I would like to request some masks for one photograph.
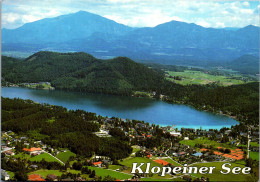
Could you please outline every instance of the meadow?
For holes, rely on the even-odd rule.
[[[182,72],[165,71],[171,76],[178,76],[182,78],[181,80],[175,80],[172,78],[167,77],[168,80],[173,81],[176,83],[184,85],[196,84],[200,84],[204,85],[206,84],[215,83],[221,86],[228,86],[237,84],[241,84],[245,83],[244,81],[240,80],[241,76],[237,75],[235,76],[237,77],[231,77],[219,75],[213,75],[205,73],[201,71],[197,71],[185,70]]]
[[[70,157],[76,157],[76,154],[68,150],[69,151],[64,152],[60,152],[56,157],[65,163],[69,160]]]
[[[193,176],[199,177],[203,176],[210,179],[210,181],[245,181],[249,182],[252,181],[256,181],[252,178],[251,174],[237,174],[229,173],[228,175],[224,175],[220,172],[222,169],[222,165],[225,163],[231,163],[229,162],[211,162],[207,163],[201,163],[192,165],[192,166],[201,167],[216,167],[213,172],[212,174],[206,174],[202,175],[198,173],[199,174],[193,174]],[[243,163],[239,162],[235,162],[230,164],[233,166],[229,167],[232,169],[234,167],[240,167],[242,168],[246,166]]]
[[[42,153],[42,154],[36,156],[29,159],[31,161],[41,161],[43,159],[48,162],[61,162],[59,161],[50,155],[46,153]]]

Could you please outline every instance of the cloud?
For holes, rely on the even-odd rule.
[[[27,23],[44,18],[48,18],[75,12],[82,10],[97,14],[129,26],[138,27],[152,27],[165,22],[173,20],[182,21],[190,23],[195,23],[205,27],[214,27],[219,28],[224,26],[233,27],[243,27],[250,24],[259,25],[259,7],[257,3],[242,1],[199,1],[191,0],[187,1],[181,0],[119,0],[61,0],[57,1],[49,0],[4,0],[2,8],[2,27],[9,28],[15,28]]]

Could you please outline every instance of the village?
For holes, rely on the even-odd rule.
[[[240,132],[239,128],[235,127],[229,128],[223,128],[219,130],[209,130],[186,128],[177,129],[174,125],[160,127],[153,124],[116,118],[102,118],[98,121],[100,125],[100,131],[93,133],[99,137],[122,137],[131,144],[133,150],[131,155],[127,158],[119,160],[113,160],[106,156],[99,156],[95,154],[90,158],[83,158],[68,149],[55,148],[40,141],[32,138],[9,131],[2,131],[1,138],[1,153],[2,163],[21,162],[30,172],[24,176],[29,181],[98,181],[102,180],[115,181],[152,181],[156,180],[195,181],[208,181],[215,180],[210,175],[190,174],[177,174],[171,173],[161,177],[161,174],[132,174],[131,171],[133,163],[151,163],[152,166],[167,166],[172,167],[188,165],[189,166],[202,166],[206,164],[213,165],[217,163],[222,164],[229,162],[237,166],[246,166],[249,158],[257,162],[259,161],[259,135],[258,126],[250,126],[249,132]],[[1,179],[6,181],[17,179],[14,173],[9,170],[1,169]],[[238,174],[238,179],[242,176]]]

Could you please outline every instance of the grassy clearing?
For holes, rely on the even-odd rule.
[[[103,168],[93,167],[88,166],[89,169],[94,170],[95,170],[95,172],[97,176],[101,176],[103,178],[106,176],[110,175],[110,176],[120,180],[132,178],[132,175],[130,175],[114,171],[108,170]]]
[[[201,72],[202,71],[196,71],[186,70],[183,72],[179,72],[167,71],[167,73],[171,76],[179,76],[183,78],[182,80],[174,80],[175,83],[182,84],[182,85],[197,84],[209,84],[214,82],[217,83],[222,86],[227,86],[237,84],[241,84],[245,83],[244,81],[237,79],[229,77],[223,76],[216,76]],[[172,78],[166,78],[169,80],[173,80]],[[237,77],[239,77],[238,75]]]
[[[182,144],[188,145],[194,147],[196,143],[197,144],[201,144],[210,146],[211,145],[215,147],[220,147],[232,149],[235,149],[236,147],[232,145],[230,145],[226,143],[219,143],[215,141],[207,139],[208,138],[202,138],[198,139],[198,138],[194,140],[183,140],[179,142]]]
[[[70,151],[65,151],[67,152],[62,152],[57,155],[56,157],[65,163],[68,161],[71,156],[77,157],[76,156],[76,154]]]
[[[31,161],[41,161],[43,159],[48,162],[59,162],[60,164],[60,161],[59,161],[50,155],[46,153],[44,153],[39,155],[38,155],[29,159]]]
[[[169,158],[165,159],[162,159],[174,165],[175,166],[182,166],[171,159]]]
[[[28,175],[35,174],[37,174],[43,177],[44,178],[48,177],[47,176],[47,175],[52,174],[56,175],[57,176],[61,176],[62,174],[63,173],[58,170],[48,170],[42,169],[40,170],[39,170],[28,173]]]
[[[222,170],[222,165],[225,163],[229,163],[231,162],[212,162],[210,163],[202,163],[193,165],[191,166],[202,167],[216,167],[213,172],[212,174],[208,174],[200,175],[202,174],[197,174],[195,175],[199,177],[203,176],[210,179],[210,181],[234,181],[238,182],[241,181],[245,181],[249,182],[250,181],[254,181],[251,175],[252,174],[233,174],[231,171],[229,174],[225,175],[219,172]],[[231,163],[231,165],[233,165],[230,167],[231,169],[235,167],[240,167],[242,168],[246,166],[238,163]]]
[[[259,147],[259,144],[256,142],[250,142],[250,145],[253,146]]]
[[[39,88],[37,89],[53,89],[55,88],[51,86],[51,85],[43,83],[43,84],[28,85],[25,85],[25,87],[35,89]]]
[[[249,156],[251,158],[254,160],[260,161],[259,160],[259,152],[254,152],[250,151]]]
[[[154,167],[155,166],[162,167],[162,165],[157,163],[150,159],[146,158],[138,157],[136,157],[132,158],[128,158],[121,162],[119,163],[128,167],[128,169],[123,172],[130,173],[132,169],[133,163],[138,163],[139,166],[140,163],[144,163],[143,167],[142,165],[141,168],[144,172],[146,168],[146,164],[149,163],[151,164],[150,168]],[[153,178],[165,179],[163,178],[170,178],[171,176],[166,174],[165,177],[162,177],[157,174],[155,174],[154,173]]]
[[[109,165],[109,167],[108,168],[113,170],[120,169],[122,167],[119,165]]]
[[[66,171],[69,172],[73,174],[81,174],[81,171],[77,170],[69,169]]]

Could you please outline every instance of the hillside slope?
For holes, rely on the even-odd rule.
[[[246,55],[242,56],[237,59],[236,59],[228,64],[227,67],[231,68],[232,69],[240,72],[244,74],[250,74],[252,75],[259,74],[259,58],[256,57],[251,55]]]
[[[66,53],[44,52],[39,52],[22,61],[17,62],[17,64],[5,63],[10,61],[7,57],[3,57],[3,78],[7,81],[13,83],[23,83],[27,82],[31,83],[38,82],[50,82],[57,89],[81,91],[102,93],[125,94],[129,94],[133,91],[153,91],[160,86],[164,79],[159,73],[129,59],[130,58],[120,57],[108,60],[103,60],[97,59],[90,55],[85,53]],[[4,66],[10,64],[13,66]]]

